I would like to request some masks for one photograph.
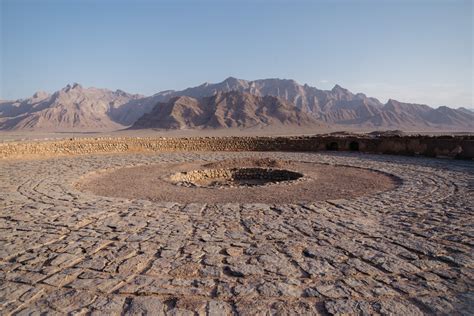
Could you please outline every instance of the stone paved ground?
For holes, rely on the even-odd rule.
[[[46,312],[53,314],[78,313],[139,315],[147,312],[152,315],[291,314],[474,314],[474,253],[473,184],[474,164],[469,162],[386,156],[347,154],[260,153],[164,153],[153,155],[88,156],[30,161],[0,161],[0,314],[26,314]],[[403,184],[393,191],[354,199],[321,202],[298,205],[238,204],[213,205],[165,203],[99,197],[75,191],[71,184],[87,172],[103,168],[152,163],[226,159],[244,156],[265,157],[358,166],[389,172],[403,179]]]

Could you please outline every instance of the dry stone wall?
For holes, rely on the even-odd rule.
[[[404,155],[419,155],[431,157],[446,157],[460,159],[474,159],[474,136],[441,136],[437,137],[421,136],[382,136],[378,137],[364,136],[302,136],[300,137],[216,137],[172,138],[154,137],[144,138],[92,138],[70,139],[50,141],[10,142],[0,144],[0,158],[31,158],[106,153],[149,152],[176,151],[321,151],[325,150],[346,151],[357,151],[373,153]]]

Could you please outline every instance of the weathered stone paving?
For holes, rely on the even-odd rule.
[[[146,313],[150,315],[295,314],[393,314],[406,315],[429,314],[474,314],[474,251],[473,182],[474,166],[473,162],[356,154],[277,153],[207,153],[201,152],[86,156],[23,161],[0,161],[0,314],[78,313],[138,315]],[[213,161],[238,157],[266,157],[357,166],[391,173],[403,179],[403,183],[393,191],[347,200],[317,202],[298,205],[236,204],[216,205],[165,203],[93,196],[75,190],[71,184],[81,176],[94,170],[131,165],[202,160]]]

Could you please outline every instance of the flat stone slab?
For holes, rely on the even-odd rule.
[[[292,314],[382,314],[389,315],[474,314],[473,185],[474,166],[473,162],[343,153],[324,153],[191,152],[177,153],[101,155],[22,161],[0,161],[0,314],[63,313],[132,315],[143,314],[155,315]],[[392,174],[403,181],[393,190],[356,197],[288,204],[262,203],[199,203],[155,202],[147,200],[100,196],[76,190],[74,183],[92,171],[130,166],[238,159],[251,157],[311,162],[362,168]]]

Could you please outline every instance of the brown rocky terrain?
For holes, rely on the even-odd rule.
[[[41,130],[60,131],[92,131],[115,130],[122,128],[131,124],[146,111],[150,110],[152,106],[144,96],[129,94],[120,90],[115,91],[93,88],[84,88],[78,84],[67,86],[51,95],[44,92],[37,92],[29,99],[13,101],[0,101],[0,130],[30,130],[37,131]]]
[[[50,95],[43,92],[37,93],[28,99],[13,101],[0,101],[0,130],[64,131],[93,131],[118,130],[132,125],[145,114],[149,113],[158,103],[164,105],[164,109],[154,111],[158,116],[170,114],[172,122],[155,125],[149,122],[150,117],[144,119],[134,127],[155,127],[176,129],[183,128],[221,128],[235,127],[250,128],[255,124],[277,125],[282,123],[281,116],[281,104],[292,105],[299,109],[298,114],[289,114],[288,109],[284,109],[289,120],[283,119],[283,125],[300,126],[308,126],[316,121],[340,129],[362,130],[373,129],[401,129],[407,131],[429,132],[450,131],[474,132],[474,112],[464,108],[455,109],[443,106],[435,109],[427,105],[400,102],[392,99],[385,104],[362,93],[353,93],[337,84],[332,90],[323,90],[307,85],[302,85],[293,80],[269,79],[250,81],[230,77],[222,82],[213,84],[207,83],[179,91],[167,90],[148,97],[123,92],[92,88],[84,88],[77,84],[67,87]],[[239,92],[263,98],[269,96],[280,98],[280,102],[273,103],[274,109],[268,104],[265,111],[276,112],[267,123],[260,113],[251,112],[257,110],[251,97],[247,97],[248,109],[241,111],[250,119],[241,121],[242,113],[221,113],[216,109],[215,121],[205,126],[195,118],[203,119],[203,115],[212,113],[212,105],[204,110],[201,105],[192,105],[193,101],[177,97],[188,97],[199,100],[230,92]],[[315,129],[320,128],[323,124],[316,122]]]
[[[395,128],[407,130],[445,130],[474,131],[474,113],[464,108],[456,109],[445,107],[433,108],[426,105],[401,102],[391,99],[385,105],[375,98],[369,97],[362,93],[355,94],[336,84],[332,90],[321,90],[306,84],[302,85],[293,80],[277,79],[265,79],[250,81],[230,77],[222,82],[214,84],[207,83],[180,91],[166,91],[153,96],[154,100],[165,101],[177,96],[188,96],[196,98],[213,95],[219,92],[237,91],[249,93],[259,96],[275,96],[290,102],[299,108],[308,113],[318,120],[334,125],[338,125],[342,128],[352,127],[357,128]]]
[[[150,128],[173,129],[204,128],[246,128],[260,126],[273,126],[277,125],[292,126],[313,126],[324,125],[310,115],[287,101],[271,96],[256,96],[251,94],[234,91],[228,92],[217,92],[214,96],[197,99],[189,97],[176,97],[165,103],[158,103],[153,110],[140,118],[132,127],[133,129]]]

